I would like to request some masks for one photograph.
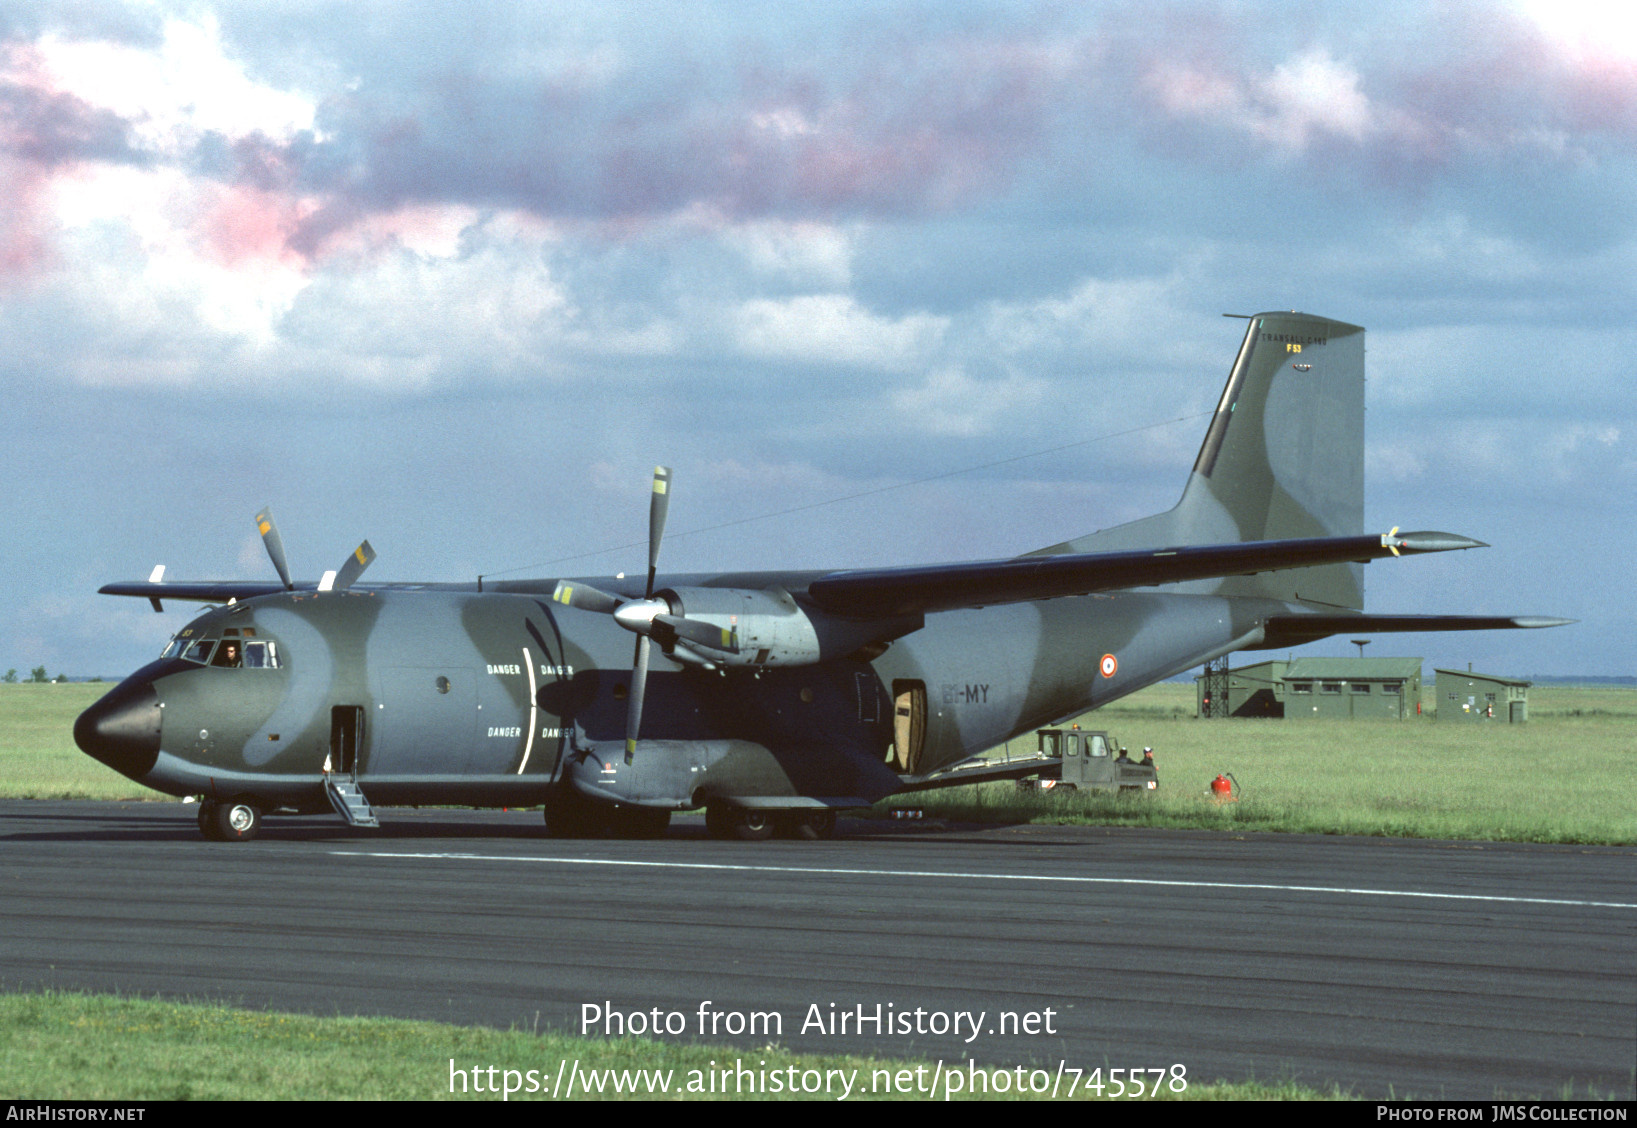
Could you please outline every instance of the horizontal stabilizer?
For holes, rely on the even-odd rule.
[[[1168,584],[1204,578],[1229,576],[1484,546],[1482,542],[1443,532],[1398,533],[1396,529],[1389,534],[1266,541],[1100,553],[1033,555],[1004,560],[930,566],[836,572],[811,582],[808,593],[820,608],[840,615],[858,617],[889,617]]]
[[[1284,648],[1339,634],[1407,633],[1512,629],[1537,629],[1569,625],[1578,620],[1540,616],[1487,616],[1465,615],[1294,614],[1270,616],[1265,622],[1265,639],[1259,648]]]

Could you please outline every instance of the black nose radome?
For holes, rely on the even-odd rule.
[[[150,682],[122,683],[79,716],[74,727],[74,740],[84,752],[129,777],[139,780],[153,769],[159,752],[162,714],[157,693]]]

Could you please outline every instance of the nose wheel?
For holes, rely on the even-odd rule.
[[[207,800],[201,803],[197,818],[200,831],[208,839],[214,841],[247,841],[255,837],[259,831],[263,815],[259,808],[252,803],[242,800],[222,802]]]

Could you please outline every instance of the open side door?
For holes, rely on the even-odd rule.
[[[359,755],[362,745],[364,710],[362,706],[341,705],[332,707],[332,721],[330,745],[330,756],[331,770],[338,773],[350,775],[358,773],[359,767]]]
[[[895,680],[892,684],[894,703],[894,739],[890,754],[890,760],[898,771],[913,774],[917,772],[926,737],[927,701],[925,684],[921,681]]]

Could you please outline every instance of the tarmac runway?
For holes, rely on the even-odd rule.
[[[836,841],[743,843],[708,840],[699,818],[680,818],[662,841],[555,841],[542,836],[538,813],[385,810],[381,832],[351,831],[332,818],[270,819],[251,844],[206,843],[182,804],[0,801],[0,986],[156,993],[264,1008],[578,1030],[586,1006],[684,1027],[683,1037],[755,1048],[763,1045],[1004,1066],[1167,1069],[1183,1064],[1189,1079],[1292,1079],[1365,1097],[1632,1096],[1637,1065],[1637,849],[1058,827],[942,827],[843,820]]]

